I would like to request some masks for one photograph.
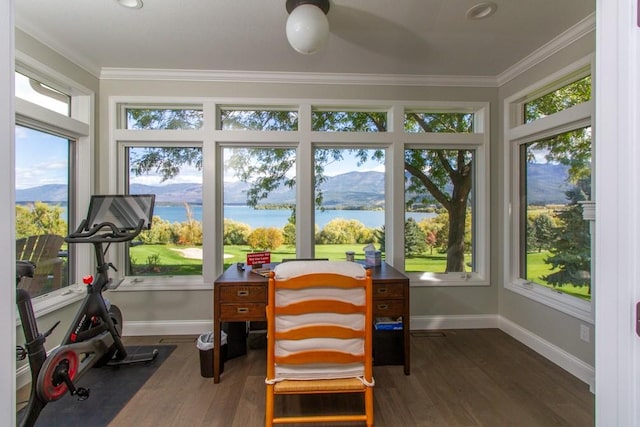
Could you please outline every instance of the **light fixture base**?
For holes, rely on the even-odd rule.
[[[328,12],[330,7],[329,0],[286,0],[286,9],[289,14],[297,7],[301,5],[308,4],[314,5],[323,11],[326,15]]]

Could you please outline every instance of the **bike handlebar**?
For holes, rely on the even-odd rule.
[[[120,229],[114,224],[110,222],[105,222],[94,225],[90,228],[86,229],[87,220],[84,219],[76,231],[68,235],[64,240],[69,243],[99,243],[122,242],[129,241],[139,235],[143,228],[145,223],[145,219],[140,219],[136,228],[132,230],[126,229]],[[104,230],[108,232],[97,234]]]

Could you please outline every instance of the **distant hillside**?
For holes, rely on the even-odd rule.
[[[328,178],[322,185],[324,205],[328,207],[368,207],[384,205],[384,174],[380,172],[350,172]],[[565,182],[568,167],[560,165],[529,164],[529,204],[562,204],[566,202],[565,192],[568,188]],[[156,203],[188,202],[198,204],[202,203],[202,185],[189,183],[158,186],[135,184],[131,186],[132,193],[149,193],[156,194]],[[16,202],[21,203],[34,201],[61,202],[66,199],[66,185],[45,185],[16,191]],[[225,185],[224,204],[246,205],[246,192],[249,187],[246,183],[235,182]],[[273,204],[295,203],[295,189],[281,188],[270,193],[269,197],[260,203]]]

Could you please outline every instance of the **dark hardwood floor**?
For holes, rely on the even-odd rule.
[[[378,366],[374,367],[375,385],[375,425],[380,427],[423,426],[515,426],[519,427],[590,426],[594,425],[594,397],[587,385],[496,328],[479,330],[413,331],[411,346],[411,375],[404,376],[402,366]],[[224,426],[251,427],[264,425],[264,387],[265,357],[263,349],[250,349],[246,355],[226,361],[220,384],[213,384],[213,380],[200,375],[199,352],[195,344],[196,337],[175,336],[171,337],[126,337],[125,344],[174,344],[178,347],[111,423],[110,427],[179,426]],[[361,405],[361,401],[343,396],[316,396],[303,399],[291,396],[279,401],[278,411],[322,411],[328,409],[346,411]]]

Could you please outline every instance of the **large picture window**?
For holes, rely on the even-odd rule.
[[[456,104],[435,110],[424,107],[374,104],[366,106],[305,105],[286,102],[281,105],[244,105],[240,102],[218,104],[212,100],[195,99],[187,106],[158,103],[147,107],[134,101],[116,108],[120,126],[114,133],[118,156],[122,160],[125,192],[156,193],[156,216],[152,230],[143,234],[127,251],[129,283],[185,285],[180,275],[202,275],[202,288],[233,263],[245,262],[249,253],[269,250],[272,262],[295,258],[324,258],[342,260],[352,251],[356,261],[364,262],[364,248],[372,245],[382,253],[382,259],[409,273],[415,285],[488,284],[488,252],[487,212],[488,110],[486,104]],[[185,188],[169,197],[175,208],[186,212],[184,219],[167,223],[161,212],[164,188],[186,180],[185,171],[199,176],[201,210],[181,198],[193,194]],[[176,263],[170,257],[184,257],[186,253],[198,253],[200,259]],[[388,121],[391,116],[404,118],[401,128],[393,129]],[[187,236],[185,230],[192,230],[190,217],[203,226]],[[164,254],[148,252],[153,248],[161,248]]]

